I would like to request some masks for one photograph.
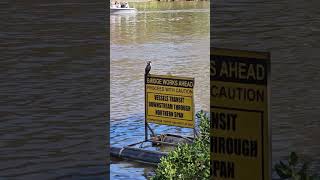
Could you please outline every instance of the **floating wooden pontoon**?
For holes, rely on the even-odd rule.
[[[110,155],[113,157],[121,158],[123,159],[132,160],[155,165],[159,163],[161,157],[165,156],[169,153],[167,152],[155,151],[148,150],[141,148],[133,147],[140,144],[142,144],[141,145],[146,142],[151,142],[153,147],[154,146],[177,146],[178,143],[192,143],[193,139],[192,137],[183,137],[178,135],[170,134],[161,134],[163,135],[156,136],[149,140],[136,143],[123,147],[111,147],[110,151]]]

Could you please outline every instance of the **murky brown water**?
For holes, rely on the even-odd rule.
[[[213,46],[239,49],[267,51],[271,52],[271,86],[272,90],[271,101],[272,139],[272,148],[273,162],[277,161],[288,155],[290,151],[295,151],[299,154],[310,160],[313,164],[314,171],[320,171],[320,130],[319,132],[320,123],[319,119],[320,115],[320,63],[319,59],[320,55],[319,49],[320,31],[320,1],[312,1],[294,0],[290,1],[278,0],[261,1],[255,0],[215,0],[214,4],[212,20],[212,33],[211,40]]]
[[[144,70],[147,60],[152,60],[152,74],[165,74],[170,73],[173,75],[191,77],[195,77],[195,102],[196,110],[204,109],[208,111],[209,105],[209,42],[209,2],[154,2],[152,3],[138,3],[131,5],[137,7],[140,11],[134,15],[110,15],[111,45],[111,64],[110,68],[111,82],[111,129],[110,133],[112,146],[121,146],[140,141],[144,139]],[[111,165],[111,179],[126,179],[132,177],[136,179],[146,179],[150,174],[153,168],[152,167],[146,168],[140,165],[123,162],[113,161]],[[152,126],[157,128],[156,132],[171,132],[189,135],[192,131],[189,129],[170,126]]]
[[[218,0],[214,2],[211,42],[213,46],[239,49],[270,51],[272,56],[271,65],[272,92],[271,105],[273,163],[287,156],[290,151],[296,151],[304,158],[312,162],[314,171],[320,171],[320,140],[318,142],[320,122],[318,118],[320,114],[320,86],[318,82],[320,78],[319,70],[320,64],[317,60],[320,36],[319,2],[296,0],[290,2],[284,1],[242,1]],[[209,67],[208,14],[207,9],[191,8],[192,10],[184,7],[177,11],[158,8],[157,13],[150,11],[141,12],[134,16],[111,16],[111,115],[112,119],[111,140],[112,145],[120,146],[143,138],[144,103],[143,98],[143,72],[146,60],[153,60],[153,73],[162,74],[168,72],[178,75],[196,77],[196,106],[198,110],[203,109],[208,110],[208,73]],[[181,131],[186,133],[190,131],[178,128],[166,128],[162,127],[161,130]],[[142,170],[137,173],[144,177]],[[120,171],[117,175],[121,176],[124,172]],[[174,5],[169,6],[174,9]],[[117,168],[117,164],[112,167]]]
[[[106,166],[107,148],[105,143],[108,133],[106,113],[107,109],[106,101],[106,51],[105,46],[106,6],[105,2],[86,2],[79,0],[65,2],[54,0],[43,0],[39,1],[31,0],[29,1],[11,1],[7,3],[1,1],[0,5],[1,9],[0,14],[1,23],[0,28],[0,48],[1,52],[0,81],[0,179],[55,179],[59,180],[106,179],[108,170]]]

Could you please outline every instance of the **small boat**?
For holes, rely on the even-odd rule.
[[[128,3],[126,2],[123,3],[125,4],[120,4],[118,3],[111,6],[110,7],[110,14],[115,14],[130,13],[135,13],[137,10],[134,8],[130,8]]]
[[[110,14],[114,14],[125,13],[135,13],[137,10],[134,8],[122,8],[110,7]]]

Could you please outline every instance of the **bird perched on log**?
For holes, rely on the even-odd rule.
[[[145,75],[148,76],[151,69],[151,61],[149,61],[148,60],[147,65],[145,69]]]

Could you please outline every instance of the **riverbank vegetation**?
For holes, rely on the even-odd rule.
[[[150,11],[169,10],[177,10],[196,9],[209,9],[210,7],[210,5],[208,1],[177,1],[171,2],[155,1],[152,1],[148,2],[129,2],[130,6],[135,8],[139,11]]]
[[[205,1],[209,2],[209,0],[117,0],[119,2],[125,1],[130,3],[133,2],[143,3],[150,2],[198,2]],[[114,3],[116,0],[113,0],[110,2]]]
[[[275,164],[274,169],[279,177],[284,180],[290,179],[291,180],[320,180],[320,176],[319,176],[315,174],[311,175],[310,176],[311,172],[309,168],[309,163],[305,161],[300,159],[295,152],[291,152],[288,159],[286,163],[285,163],[282,161],[278,162],[280,163]]]
[[[199,124],[199,134],[196,138],[194,144],[181,144],[174,150],[169,153],[168,156],[161,158],[161,161],[158,165],[155,176],[150,179],[155,180],[161,180],[166,179],[170,180],[191,179],[197,180],[198,179],[209,179],[210,175],[210,130],[209,119],[206,113],[201,111],[196,114]]]

